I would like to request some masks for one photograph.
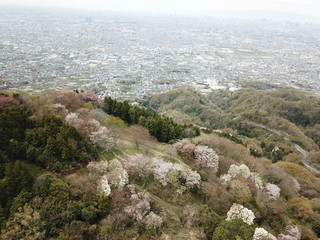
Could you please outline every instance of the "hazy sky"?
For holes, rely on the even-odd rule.
[[[99,9],[103,9],[121,11],[139,11],[148,12],[146,11],[159,12],[179,13],[188,12],[210,11],[233,10],[269,10],[286,12],[297,13],[307,15],[320,16],[320,0],[53,0],[0,0],[0,4],[41,6],[46,7],[50,6],[57,7]]]

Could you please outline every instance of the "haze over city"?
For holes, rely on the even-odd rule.
[[[207,13],[217,11],[277,11],[302,15],[316,16],[320,16],[320,2],[316,0],[229,0],[221,1],[203,0],[193,1],[189,0],[185,1],[179,0],[151,0],[141,0],[137,1],[125,0],[112,1],[108,0],[107,1],[99,0],[86,1],[82,0],[70,0],[66,1],[62,0],[51,1],[31,0],[21,1],[23,0],[0,0],[0,5],[36,6],[37,7],[53,7],[74,8],[119,11],[142,12],[154,12],[177,13]]]

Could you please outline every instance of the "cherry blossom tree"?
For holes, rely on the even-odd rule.
[[[104,127],[100,127],[97,131],[93,132],[89,135],[89,137],[93,144],[102,148],[108,151],[109,150],[114,147],[118,144],[118,140],[117,138],[108,128]]]
[[[242,164],[239,166],[232,164],[229,169],[228,172],[220,177],[224,182],[228,184],[231,180],[236,178],[238,177],[242,177],[246,179],[251,179],[251,180],[255,185],[258,188],[256,189],[260,189],[260,190],[264,188],[262,180],[258,173],[254,172],[251,172],[249,168],[244,164]]]
[[[208,168],[215,174],[218,170],[219,161],[219,157],[215,151],[211,148],[207,146],[201,145],[197,146],[189,141],[190,140],[182,140],[174,145],[180,153],[181,153],[190,159],[194,159],[197,165],[204,168]]]
[[[190,170],[187,170],[185,177],[186,181],[185,186],[188,188],[198,187],[199,189],[200,184],[201,176],[195,171],[188,169]]]
[[[57,114],[64,118],[68,115],[68,109],[67,111],[66,106],[59,103],[55,103],[57,104],[53,104],[53,107]]]
[[[192,159],[194,158],[194,151],[196,147],[196,145],[191,143],[186,143],[188,144],[183,145],[181,149],[180,150],[181,154],[182,153],[189,158]]]
[[[198,165],[205,168],[209,168],[213,170],[215,174],[217,172],[219,163],[219,157],[213,149],[208,147],[209,146],[205,146],[199,145],[201,146],[196,146],[196,148],[194,150],[194,157]]]
[[[69,113],[65,118],[66,121],[71,125],[78,129],[79,128],[83,125],[84,121],[81,119],[79,119],[78,114],[74,113]]]
[[[151,227],[155,230],[161,227],[161,226],[163,222],[162,217],[156,214],[152,211],[145,217],[144,222],[146,225]]]
[[[111,189],[106,175],[103,175],[100,179],[98,185],[98,192],[101,193],[106,194],[104,195],[109,196],[111,193]]]
[[[132,155],[124,159],[124,167],[128,172],[129,174],[134,176],[145,177],[152,172],[151,171],[151,170],[153,166],[153,160],[141,154],[135,154],[137,155]]]
[[[128,174],[126,170],[123,167],[119,160],[115,159],[111,161],[108,167],[109,172],[108,172],[106,176],[109,181],[109,183],[112,187],[119,188],[123,188],[129,182],[128,178]]]
[[[89,102],[93,104],[95,107],[99,107],[102,103],[102,101],[95,93],[91,92],[80,92],[79,95],[81,99],[85,102]]]
[[[125,207],[124,211],[131,217],[135,219],[135,220],[148,226],[150,226],[154,229],[156,229],[160,227],[161,226],[163,222],[162,218],[158,215],[151,211],[151,207],[149,201],[149,197],[147,193],[136,193],[135,189],[133,185],[128,185],[128,189],[129,188],[131,192],[130,201],[130,205],[126,207]]]
[[[140,193],[142,192],[136,193],[135,189],[133,185],[129,185],[128,187],[129,187],[131,192],[130,201],[130,205],[126,207],[125,207],[124,211],[130,216],[132,217],[139,222],[143,222],[144,219],[150,211],[151,209],[150,202],[149,204],[148,197],[149,197],[147,193]]]
[[[102,175],[102,174],[106,174],[108,170],[108,162],[104,161],[97,162],[95,161],[91,161],[87,166],[88,170],[93,173],[96,173]]]
[[[145,177],[150,174],[153,174],[155,179],[165,186],[169,183],[172,185],[177,187],[179,193],[183,193],[186,190],[190,189],[194,187],[199,187],[201,178],[199,174],[195,171],[190,170],[188,167],[177,163],[167,162],[160,158],[149,158],[140,154],[127,157],[124,161],[124,167],[128,172],[129,174],[134,176]],[[184,185],[179,185],[179,178],[182,177],[185,181]]]
[[[69,124],[73,126],[84,136],[88,138],[89,138],[89,136],[95,132],[100,130],[101,126],[100,127],[100,122],[95,119],[91,118],[84,117],[84,119],[80,118],[78,114],[76,113],[69,113],[65,118],[65,119]]]
[[[54,103],[59,103],[65,105],[67,109],[73,111],[79,108],[83,105],[83,102],[78,94],[72,90],[62,89],[63,90],[56,91],[51,93],[50,96]]]
[[[236,219],[240,219],[242,220],[249,225],[252,225],[255,218],[255,216],[253,212],[249,209],[244,207],[241,205],[234,203],[230,209],[227,214],[227,219],[228,221]]]
[[[253,236],[253,240],[277,240],[277,238],[268,232],[263,228],[256,228]]]
[[[276,185],[275,184],[267,183],[265,187],[266,192],[267,194],[268,200],[276,200],[280,197],[280,193],[281,189]]]
[[[284,234],[280,234],[278,237],[278,240],[300,240],[301,238],[301,234],[298,228],[296,228],[298,227],[294,225],[290,225],[286,227],[285,232]]]

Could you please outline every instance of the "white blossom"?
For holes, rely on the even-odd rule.
[[[91,172],[97,173],[99,174],[103,174],[107,173],[108,169],[108,162],[104,161],[97,162],[93,161],[92,161],[87,165],[87,169]]]
[[[109,196],[111,193],[111,189],[109,184],[108,181],[107,177],[104,175],[100,178],[98,186],[98,192],[103,193],[107,196]]]
[[[94,145],[99,146],[105,149],[105,150],[109,150],[117,145],[117,140],[110,130],[105,127],[102,126],[96,131],[89,135],[90,140],[91,140]]]
[[[239,166],[232,164],[229,169],[228,172],[220,177],[226,183],[228,183],[233,179],[237,177],[250,178],[255,185],[258,189],[263,189],[263,183],[261,178],[258,173],[254,172],[251,172],[249,168],[244,164],[242,164]]]
[[[107,177],[111,186],[117,188],[121,188],[123,187],[129,182],[128,177],[127,171],[123,168],[121,162],[116,159],[115,159],[111,161],[108,168],[109,172],[107,173]]]
[[[242,164],[239,166],[232,164],[229,169],[228,174],[232,176],[232,178],[236,177],[237,176],[241,176],[245,178],[247,178],[251,177],[252,174],[251,173],[250,169],[244,164]]]
[[[182,140],[173,144],[174,148],[175,147],[180,151],[183,147],[183,146],[187,144],[191,144],[190,140],[186,139],[182,139]]]
[[[65,118],[66,121],[71,125],[77,128],[83,124],[83,120],[78,118],[78,115],[75,113],[69,113]]]
[[[169,183],[174,185],[178,182],[178,178],[182,175],[186,180],[185,188],[182,192],[187,189],[192,187],[195,185],[199,187],[201,178],[199,174],[195,171],[191,171],[189,168],[177,163],[167,162],[160,158],[149,158],[140,154],[136,155],[130,156],[124,160],[124,167],[130,175],[133,175],[141,177],[145,177],[150,174],[153,174],[155,180],[159,181],[164,187]]]
[[[146,176],[152,172],[153,163],[152,159],[149,158],[141,154],[135,154],[137,155],[132,155],[124,159],[124,165],[125,169],[130,173],[128,174],[135,175],[140,177],[144,177]]]
[[[160,182],[163,186],[166,186],[168,182],[167,176],[170,171],[180,171],[182,168],[180,164],[170,163],[172,162],[166,162],[161,159],[159,159],[153,158],[153,170],[154,178]]]
[[[131,217],[135,219],[137,221],[141,223],[143,223],[150,227],[150,226],[155,229],[160,228],[163,222],[162,218],[158,215],[151,211],[151,207],[148,199],[149,197],[147,193],[136,193],[134,185],[129,185],[126,187],[130,190],[131,194],[130,201],[130,205],[126,207],[125,207],[124,211]]]
[[[152,226],[154,230],[155,229],[160,228],[163,222],[162,217],[156,214],[152,211],[145,217],[144,222],[147,226]]]
[[[219,157],[213,149],[208,147],[209,146],[205,146],[199,145],[201,146],[196,146],[194,150],[194,157],[198,165],[205,168],[211,168],[215,174],[217,172],[219,163]]]
[[[253,240],[277,240],[277,238],[271,234],[267,232],[264,228],[256,228],[253,236]]]
[[[253,172],[251,176],[251,179],[257,188],[257,189],[261,189],[260,190],[264,188],[262,179],[261,178],[259,174],[260,173]]]
[[[249,225],[252,225],[255,218],[255,216],[253,212],[249,209],[244,207],[241,205],[234,203],[230,209],[227,214],[227,219],[228,221],[236,219],[242,219],[243,221]]]
[[[200,185],[201,176],[196,172],[198,171],[193,171],[189,169],[186,173],[185,179],[186,177],[186,184],[185,182],[186,187],[191,188],[195,186],[199,187]]]
[[[124,211],[130,216],[132,217],[139,222],[143,222],[145,217],[149,213],[151,208],[150,204],[148,200],[148,196],[147,194],[139,193],[133,193],[130,198],[131,203],[129,206],[125,207]]]
[[[268,196],[268,200],[275,200],[279,198],[280,197],[280,193],[281,189],[276,185],[275,184],[267,183],[265,187],[266,192]]]
[[[66,107],[66,106],[62,104],[58,103],[54,104],[53,103],[53,108],[58,109],[64,109],[65,111]]]

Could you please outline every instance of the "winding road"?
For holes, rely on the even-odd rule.
[[[295,149],[300,152],[303,156],[302,163],[307,169],[316,174],[320,175],[320,170],[310,164],[307,160],[309,156],[309,152],[308,152],[301,147],[300,145],[296,144],[294,144]],[[272,132],[280,136],[285,137],[283,138],[287,141],[289,141],[289,138],[285,136],[280,132],[276,130],[266,126],[262,124],[257,123],[250,121],[241,121],[255,126],[260,127],[267,130]]]

